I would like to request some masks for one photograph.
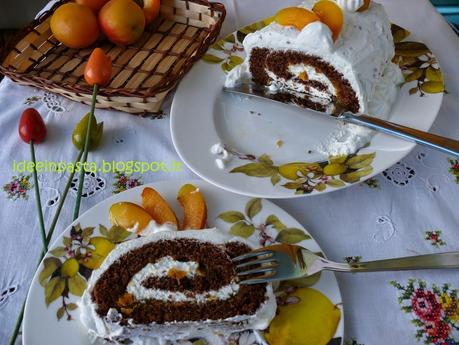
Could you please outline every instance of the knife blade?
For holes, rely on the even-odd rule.
[[[449,154],[459,157],[459,141],[391,122],[364,114],[354,114],[345,110],[342,106],[333,101],[311,96],[301,93],[296,93],[281,91],[273,91],[268,88],[251,83],[241,83],[233,87],[223,87],[223,92],[273,101],[278,103],[292,105],[301,108],[310,110],[317,114],[357,125],[364,126],[373,130],[387,134]]]

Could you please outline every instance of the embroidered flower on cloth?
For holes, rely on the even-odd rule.
[[[441,239],[442,231],[440,230],[433,230],[431,231],[426,231],[425,234],[425,240],[427,240],[431,242],[432,246],[438,247],[446,245],[446,242]]]
[[[362,181],[362,185],[367,185],[369,188],[376,189],[380,188],[379,180],[376,178],[371,178],[367,180],[363,182]]]
[[[13,176],[11,181],[3,186],[3,191],[7,194],[7,198],[12,200],[23,199],[28,200],[28,195],[27,193],[33,186],[30,181],[31,175],[21,175],[23,174],[17,176]]]
[[[421,280],[410,279],[405,287],[395,281],[391,281],[391,285],[398,289],[400,293],[398,299],[402,311],[413,315],[412,323],[417,327],[416,338],[418,341],[422,341],[427,345],[444,345],[457,344],[457,340],[453,331],[459,329],[459,303],[456,289],[451,289],[449,285],[445,284],[440,288],[433,284],[429,290],[425,281]]]
[[[132,188],[139,186],[143,184],[140,177],[135,178],[130,175],[123,173],[119,172],[115,172],[115,181],[113,185],[113,194],[117,194],[126,190]]]
[[[451,166],[450,165],[449,171],[451,174],[455,176],[455,180],[458,185],[459,183],[459,160],[457,159],[448,159],[449,162]]]

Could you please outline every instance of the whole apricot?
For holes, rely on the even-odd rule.
[[[135,43],[143,34],[145,27],[145,17],[142,8],[132,0],[111,0],[103,6],[99,13],[99,22],[101,29],[110,41],[119,45],[127,45]]]
[[[99,29],[96,16],[91,10],[90,8],[76,3],[66,3],[57,8],[53,14],[50,21],[50,27],[53,34],[56,39],[67,47],[76,49],[85,48],[93,44],[97,39],[99,35]]]
[[[76,3],[79,4],[89,7],[94,13],[98,13],[98,11],[110,0],[75,0]]]

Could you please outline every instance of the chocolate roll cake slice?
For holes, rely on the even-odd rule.
[[[249,329],[266,329],[275,314],[276,304],[271,285],[262,284],[249,286],[238,284],[232,258],[252,250],[246,243],[239,239],[233,239],[215,229],[203,230],[177,231],[163,231],[118,245],[109,255],[100,268],[94,271],[80,304],[82,321],[92,336],[118,343],[143,344],[148,340],[163,342],[200,337],[208,340],[213,344],[224,343],[224,339],[232,333]]]
[[[389,113],[398,93],[398,86],[404,81],[399,67],[392,62],[395,52],[394,42],[391,32],[391,23],[382,5],[372,0],[367,9],[360,11],[344,5],[348,1],[340,1],[342,16],[342,26],[339,32],[332,30],[325,21],[313,20],[300,29],[291,23],[292,13],[285,24],[276,16],[274,21],[263,28],[247,35],[243,41],[246,58],[242,64],[234,68],[228,75],[225,83],[228,88],[243,82],[253,82],[267,87],[274,92],[288,95],[295,101],[317,110],[327,110],[326,105],[333,101],[341,107],[355,113],[365,113],[378,116],[383,116]],[[307,0],[298,6],[299,11],[288,9],[301,14],[305,10],[314,16],[313,9],[319,2],[315,0]],[[333,16],[330,11],[326,16]],[[301,22],[303,18],[295,18]]]

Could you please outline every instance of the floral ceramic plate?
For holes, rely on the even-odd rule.
[[[110,251],[101,248],[109,249],[131,238],[131,234],[121,227],[110,227],[108,213],[112,204],[122,201],[128,201],[141,205],[141,192],[147,186],[141,186],[113,196],[100,203],[82,215],[54,242],[33,279],[27,300],[23,328],[23,345],[89,345],[90,342],[81,323],[77,302],[87,286],[87,282],[92,272]],[[252,242],[257,247],[277,242],[286,243],[297,243],[317,253],[321,253],[321,249],[302,226],[287,213],[269,201],[249,198],[225,192],[202,181],[193,181],[206,198],[208,209],[207,226],[217,227],[234,235],[241,236]],[[295,315],[288,319],[289,324],[297,325],[293,333],[305,340],[305,345],[337,345],[342,344],[344,326],[341,294],[334,274],[325,271],[321,276],[283,284],[277,289],[279,315]],[[177,181],[168,181],[152,185],[170,204],[181,219],[181,210],[176,200],[177,192],[182,184]],[[253,333],[245,332],[234,336],[234,345],[261,345]],[[204,341],[192,338],[186,345],[205,345]],[[99,252],[100,256],[87,260],[84,253],[91,252]]]
[[[227,95],[221,92],[225,79],[226,73],[243,61],[244,53],[241,43],[246,35],[265,26],[269,19],[240,29],[213,45],[200,62],[196,64],[179,86],[173,102],[171,114],[171,129],[173,142],[178,153],[191,170],[207,181],[220,187],[237,193],[256,197],[273,198],[286,198],[307,195],[314,195],[341,189],[370,178],[395,164],[413,149],[414,144],[382,134],[376,134],[369,146],[352,155],[336,159],[314,152],[315,148],[329,136],[338,124],[334,120],[309,113],[308,111],[270,102]],[[389,119],[393,122],[428,131],[438,114],[444,93],[443,77],[435,57],[425,44],[416,41],[404,28],[393,25],[392,31],[396,45],[395,61],[404,71],[406,82],[402,87]],[[211,146],[221,142],[229,153],[231,160],[223,169],[216,166],[216,156],[211,153]]]

